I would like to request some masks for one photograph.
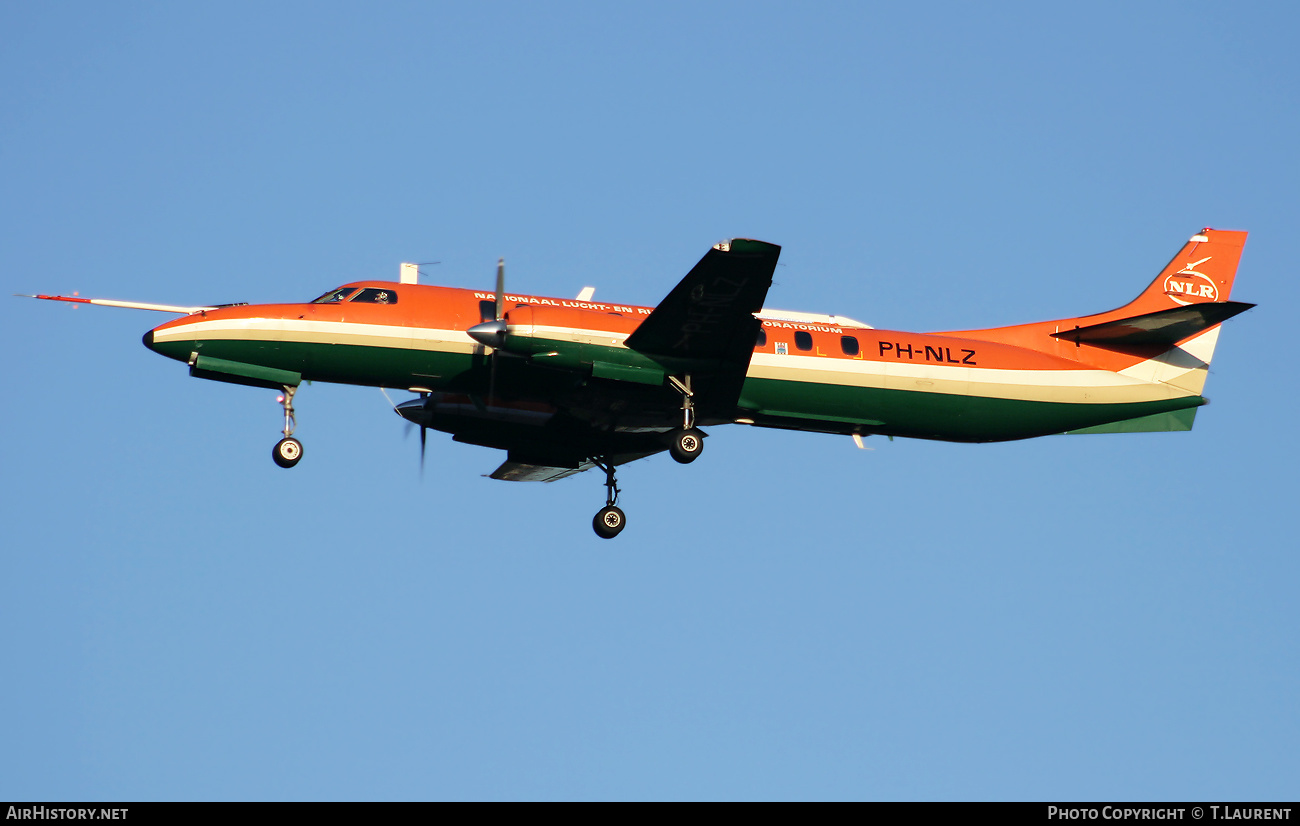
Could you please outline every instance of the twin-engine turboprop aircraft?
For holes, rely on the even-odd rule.
[[[353,281],[308,303],[185,307],[43,295],[36,298],[158,310],[184,315],[144,334],[146,347],[189,365],[191,376],[283,390],[284,429],[272,455],[281,468],[295,466],[303,447],[294,436],[294,393],[303,380],[408,389],[419,397],[395,406],[400,416],[421,427],[421,451],[428,428],[453,434],[454,440],[508,451],[492,479],[551,482],[597,466],[606,473],[607,502],[592,521],[598,535],[611,539],[625,527],[614,468],[666,450],[680,463],[690,463],[703,451],[703,426],[739,424],[851,435],[858,443],[869,434],[968,442],[1008,440],[1060,433],[1190,430],[1222,322],[1254,305],[1228,300],[1247,233],[1206,229],[1193,236],[1142,294],[1120,309],[1094,315],[1002,328],[926,334],[878,330],[845,317],[762,310],[781,248],[742,238],[715,245],[655,308],[594,302],[588,289],[577,300],[506,294],[500,264],[495,293],[419,285],[413,265],[404,265],[401,282]]]

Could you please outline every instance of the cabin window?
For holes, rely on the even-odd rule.
[[[812,338],[810,333],[806,331],[797,331],[794,336],[796,349],[803,351],[808,351],[812,350],[813,346]]]
[[[315,299],[311,303],[315,304],[336,303],[346,300],[352,293],[356,292],[356,288],[348,287],[343,287],[327,293]]]
[[[850,356],[858,356],[860,349],[858,340],[853,336],[845,335],[841,337],[841,346],[844,354]]]
[[[396,292],[392,290],[383,288],[365,288],[350,300],[354,303],[362,303],[393,304],[397,303],[398,297]]]
[[[765,347],[767,343],[767,337],[766,330],[760,326],[757,336],[755,347],[760,348]]]
[[[483,300],[479,302],[480,316],[480,321],[484,322],[496,320],[495,314],[496,312],[494,300]]]

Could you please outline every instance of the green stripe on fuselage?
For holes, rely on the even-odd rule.
[[[905,437],[974,442],[1013,440],[1100,426],[1115,422],[1198,407],[1206,402],[1200,395],[1150,402],[1092,404],[1015,400],[908,390],[896,390],[773,379],[747,378],[740,396],[738,416],[753,416],[756,422],[813,431],[878,433]],[[301,373],[303,380],[386,387],[426,386],[435,389],[470,389],[486,383],[490,358],[486,354],[361,345],[213,339],[154,343],[153,350],[184,363],[194,354]],[[554,341],[548,343],[565,362],[592,356],[642,369],[663,364],[622,348]],[[571,369],[591,369],[579,361]],[[545,357],[536,359],[540,365],[551,360]]]
[[[194,351],[204,356],[301,373],[303,380],[387,387],[432,386],[458,386],[466,375],[488,363],[485,355],[465,352],[451,353],[432,350],[340,344],[214,339],[154,343],[153,350],[185,363]]]
[[[1028,401],[905,390],[896,390],[768,379],[749,378],[745,382],[740,401],[743,411],[754,415],[756,423],[762,424],[765,415],[778,419],[789,416],[782,426],[833,432],[852,432],[852,423],[859,423],[861,432],[907,437],[970,442],[1005,441],[1058,433],[1133,418],[1200,406],[1206,402],[1201,396],[1149,402],[1092,404]],[[825,420],[827,427],[817,427],[816,419]]]

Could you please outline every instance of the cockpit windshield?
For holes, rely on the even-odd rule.
[[[393,304],[397,303],[398,298],[395,292],[387,289],[379,288],[368,288],[363,290],[355,296],[350,299],[350,301],[360,303]]]
[[[313,300],[311,303],[317,304],[332,303],[337,303],[345,301],[352,293],[356,292],[357,288],[353,287],[343,287],[327,293]]]

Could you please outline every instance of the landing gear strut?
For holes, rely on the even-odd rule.
[[[607,459],[596,458],[592,461],[606,473],[607,502],[605,507],[598,512],[593,519],[593,528],[597,535],[605,539],[611,539],[619,534],[626,525],[626,518],[624,512],[616,506],[619,492],[616,481],[614,465]]]
[[[701,453],[703,446],[703,435],[695,426],[695,415],[690,375],[685,373],[683,381],[673,376],[668,376],[668,381],[682,396],[683,426],[671,432],[671,441],[669,447],[670,454],[675,461],[684,464],[692,463]]]
[[[283,385],[285,391],[279,400],[284,409],[285,424],[282,432],[284,436],[273,448],[273,459],[279,467],[288,468],[295,466],[302,457],[303,449],[301,442],[291,436],[297,425],[292,402],[298,386]]]

